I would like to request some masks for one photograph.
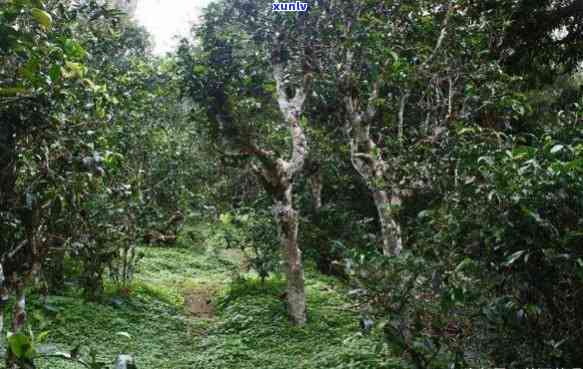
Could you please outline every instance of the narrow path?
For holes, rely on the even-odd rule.
[[[71,349],[79,342],[86,341],[104,361],[110,361],[120,350],[134,353],[139,369],[247,369],[398,368],[396,360],[381,361],[375,351],[378,341],[359,332],[356,313],[349,311],[344,292],[333,280],[311,272],[306,275],[309,307],[309,323],[303,328],[292,328],[287,321],[284,303],[280,297],[286,287],[282,280],[273,277],[264,284],[250,276],[233,283],[233,278],[242,262],[241,255],[233,252],[215,252],[208,244],[181,248],[149,247],[143,249],[145,255],[129,297],[109,296],[105,303],[95,304],[86,302],[76,296],[50,296],[49,303],[56,313],[49,315],[40,305],[35,307],[38,316],[45,316],[36,323],[49,332],[49,341],[62,349]],[[52,361],[40,364],[38,368],[65,369],[79,368],[73,364]]]

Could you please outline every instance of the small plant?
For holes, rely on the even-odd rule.
[[[118,287],[126,289],[132,282],[138,263],[144,256],[143,252],[138,251],[136,244],[136,237],[135,222],[132,216],[128,215],[122,229],[125,233],[121,241],[122,245],[117,251],[117,253],[114,258],[110,261],[108,266],[110,277]]]
[[[448,284],[441,284],[432,273],[435,268],[428,268],[429,261],[407,252],[398,257],[388,257],[375,254],[357,255],[349,260],[349,272],[355,287],[353,293],[359,300],[375,321],[375,325],[382,333],[393,354],[406,357],[416,369],[441,368],[458,368],[469,367],[465,357],[469,325],[463,309],[475,299],[472,286],[473,280],[466,276],[463,269],[470,266],[471,261],[464,261],[454,270],[446,273]]]
[[[84,345],[84,341],[78,342],[73,349],[67,352],[57,350],[54,346],[44,344],[49,334],[49,331],[43,331],[36,335],[30,327],[27,332],[21,331],[16,333],[8,332],[6,339],[9,354],[11,355],[10,369],[29,369],[36,368],[35,362],[41,359],[58,359],[76,363],[88,369],[105,369],[110,368],[110,363],[104,362],[98,358],[98,353],[94,348],[90,348],[86,355],[81,352]],[[121,348],[120,353],[117,357],[115,363],[115,369],[135,369],[136,367],[131,356],[127,354],[131,348],[133,343],[133,339],[127,332],[117,332],[116,335],[125,337],[130,341],[127,346]]]
[[[247,248],[252,251],[246,255],[251,269],[257,272],[262,281],[269,277],[270,273],[277,271],[279,266],[280,256],[280,244],[277,237],[277,233],[273,218],[267,211],[254,210],[244,215],[239,217],[239,221],[246,230],[247,238]]]
[[[273,218],[269,212],[258,210],[251,208],[240,208],[236,214],[227,213],[220,215],[220,224],[215,233],[217,237],[222,239],[225,248],[239,248],[245,255],[248,265],[248,269],[256,271],[263,282],[272,273],[278,270],[280,259],[280,246]]]

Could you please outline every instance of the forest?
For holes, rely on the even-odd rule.
[[[307,11],[272,11],[280,6],[266,0],[214,0],[172,52],[154,54],[151,34],[130,15],[107,0],[0,0],[0,367],[7,369],[390,369],[579,368],[583,363],[583,2],[578,0],[308,0]]]

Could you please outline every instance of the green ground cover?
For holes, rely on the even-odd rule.
[[[309,369],[332,368],[399,368],[398,361],[382,362],[377,352],[384,349],[373,336],[365,336],[359,331],[358,316],[345,297],[345,288],[335,280],[307,270],[307,288],[309,307],[309,323],[303,328],[291,327],[286,320],[285,307],[281,296],[285,289],[282,278],[274,277],[263,283],[251,273],[234,277],[242,261],[239,253],[227,250],[219,252],[203,242],[199,244],[174,248],[164,247],[143,247],[144,256],[130,291],[125,295],[111,287],[103,301],[97,303],[87,302],[75,291],[69,291],[62,296],[49,296],[45,304],[34,295],[30,300],[29,316],[36,332],[48,331],[47,344],[68,352],[79,343],[83,343],[81,353],[86,356],[91,348],[102,361],[109,362],[121,351],[134,353],[139,369],[231,368]],[[189,296],[209,297],[213,310],[210,316],[197,316],[189,312]],[[50,359],[39,361],[38,368],[65,369],[82,368],[79,364]]]

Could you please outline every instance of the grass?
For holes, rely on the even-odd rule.
[[[212,326],[207,336],[197,341],[198,348],[206,353],[195,362],[192,368],[267,368],[280,369],[353,368],[394,368],[399,367],[396,362],[383,363],[375,351],[375,340],[362,335],[358,330],[356,314],[345,307],[346,303],[337,290],[330,287],[328,281],[311,279],[308,283],[308,303],[310,308],[308,325],[300,328],[290,326],[286,317],[284,304],[279,297],[284,290],[284,283],[280,280],[271,280],[263,286],[256,278],[233,283],[220,301],[221,313],[218,322]]]
[[[234,280],[232,275],[241,261],[237,253],[217,252],[203,244],[175,248],[149,247],[143,250],[145,254],[129,295],[124,297],[111,291],[101,303],[91,303],[84,300],[71,290],[63,296],[50,296],[47,302],[49,309],[33,296],[29,313],[36,331],[49,331],[48,341],[61,350],[70,350],[83,341],[86,352],[92,346],[102,361],[109,362],[121,351],[134,353],[139,369],[236,369],[253,368],[286,369],[355,368],[360,369],[401,368],[399,362],[392,360],[384,361],[377,351],[384,349],[373,336],[364,336],[359,331],[357,314],[350,309],[342,287],[333,279],[324,277],[313,271],[307,273],[307,292],[309,308],[309,320],[306,326],[299,328],[290,326],[287,320],[284,303],[280,297],[285,289],[284,281],[277,277],[269,279],[263,284],[254,275],[248,274]],[[217,315],[209,319],[197,318],[185,312],[184,295],[204,291],[213,297]],[[54,360],[38,361],[38,368],[63,369],[81,368],[78,364]]]

